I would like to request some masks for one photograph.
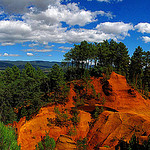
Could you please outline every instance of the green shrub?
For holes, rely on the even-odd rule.
[[[20,150],[20,146],[18,146],[17,142],[17,138],[15,134],[15,132],[13,128],[8,126],[7,128],[1,121],[0,123],[0,150]]]
[[[36,150],[54,150],[56,145],[55,141],[52,137],[51,139],[47,133],[43,140],[38,143],[38,145],[36,145]]]
[[[81,139],[77,140],[77,150],[86,150],[87,148],[87,138],[83,138],[85,139]]]
[[[68,135],[72,136],[77,134],[76,127],[74,126],[75,127],[71,127],[68,132]]]

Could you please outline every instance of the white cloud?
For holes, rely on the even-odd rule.
[[[31,47],[34,47],[40,45],[37,43],[32,43],[27,46]]]
[[[65,53],[67,52],[63,50],[60,52]]]
[[[96,1],[103,2],[112,2],[110,1],[122,2],[124,0],[98,0]]]
[[[150,42],[150,37],[146,36],[144,36],[143,35],[142,40],[146,43]]]
[[[150,33],[150,23],[141,23],[137,24],[134,28],[138,30],[138,32],[145,33]]]
[[[5,53],[2,55],[7,57],[8,56],[13,57],[17,57],[21,55],[15,54],[11,54]]]
[[[0,10],[0,15],[5,14],[3,13],[5,12]]]
[[[107,22],[99,24],[95,29],[84,29],[84,25],[97,21],[97,15],[105,16],[109,18],[115,17],[109,12],[99,11],[92,12],[88,10],[80,9],[77,3],[69,3],[66,5],[61,4],[59,0],[54,1],[48,0],[43,1],[44,0],[39,0],[39,4],[37,0],[30,0],[31,2],[30,4],[29,0],[21,0],[26,6],[33,3],[38,8],[30,8],[30,11],[25,13],[22,18],[23,21],[16,21],[12,20],[6,21],[0,21],[0,43],[3,45],[10,45],[16,43],[23,43],[29,41],[33,43],[28,46],[33,47],[38,44],[44,46],[45,49],[41,50],[34,49],[24,50],[27,52],[31,51],[32,52],[51,52],[50,47],[52,47],[48,45],[49,42],[58,43],[77,43],[86,40],[90,42],[100,42],[106,39],[112,39],[116,40],[118,39],[122,39],[129,35],[128,31],[133,29],[133,25],[129,23],[117,22]],[[9,3],[10,0],[2,0],[0,3],[1,6],[2,2],[4,7],[7,3],[9,5],[10,9],[13,12],[12,4],[17,2],[17,0],[13,0]],[[20,1],[15,5],[19,5],[17,12],[19,12],[22,7],[25,8]],[[62,26],[62,22],[65,22],[67,25],[64,27]],[[42,2],[44,3],[45,7],[43,6],[38,6]],[[27,53],[28,56],[33,56],[33,53]],[[78,25],[77,29],[73,28],[74,25]],[[48,4],[46,8],[46,2]],[[65,47],[61,49],[65,50]]]
[[[92,12],[87,10],[81,9],[79,9],[78,5],[75,3],[70,3],[66,5],[62,5],[60,4],[56,6],[50,5],[49,5],[48,9],[39,13],[38,14],[33,12],[27,13],[24,17],[24,19],[26,19],[28,23],[40,23],[45,24],[44,28],[48,30],[50,30],[50,26],[57,24],[58,24],[61,22],[66,22],[66,24],[71,25],[75,25],[84,26],[89,23],[96,21],[97,14],[98,15],[105,16],[109,18],[113,18],[113,16],[111,13],[111,12],[98,11]]]
[[[27,56],[34,56],[34,54],[32,53],[27,53]]]
[[[16,44],[14,43],[10,43],[12,42],[6,43],[8,42],[0,44],[3,46],[11,46]]]
[[[56,45],[46,45],[45,48],[49,49],[50,48],[54,47]]]
[[[68,47],[62,46],[60,47],[58,48],[60,49],[69,50],[74,47]]]
[[[22,50],[26,52],[30,51],[31,53],[31,51],[34,52],[50,52],[54,50],[48,49],[44,49],[40,50],[36,49],[28,49],[26,50]]]
[[[12,13],[12,14],[14,13],[18,14],[19,12],[19,14],[23,13],[27,11],[29,6],[34,6],[39,10],[46,10],[50,4],[53,5],[57,5],[55,4],[59,3],[60,0],[0,0],[0,6],[2,6],[5,12]]]
[[[78,43],[84,40],[86,40],[90,42],[101,42],[106,39],[111,39],[111,38],[116,40],[115,35],[111,34],[107,34],[101,31],[96,30],[80,29],[72,29],[66,33],[67,36],[65,37],[68,42],[73,43],[73,42]]]
[[[3,46],[10,45],[12,45],[14,43],[25,42],[31,40],[31,36],[30,34],[32,29],[31,29],[30,25],[27,24],[21,21],[0,21],[0,42],[1,42]]]
[[[129,35],[128,31],[131,30],[133,30],[133,25],[129,23],[119,22],[104,22],[106,23],[102,23],[98,25],[97,25],[96,29],[97,29],[104,32],[104,33],[109,34],[119,35],[120,37],[120,35],[125,36],[129,36]]]

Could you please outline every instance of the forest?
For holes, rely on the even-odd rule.
[[[113,40],[108,41],[106,40],[99,43],[88,43],[87,41],[83,41],[79,44],[74,46],[71,50],[64,55],[64,59],[62,62],[61,68],[57,63],[50,68],[48,73],[44,73],[39,67],[36,70],[30,63],[26,63],[24,69],[20,70],[17,66],[8,67],[4,70],[0,72],[0,101],[1,99],[0,108],[0,122],[2,123],[0,126],[9,124],[15,121],[19,121],[22,117],[26,116],[27,120],[31,119],[31,118],[37,114],[41,107],[49,105],[55,105],[60,104],[64,105],[68,101],[69,83],[75,80],[85,79],[89,80],[90,77],[104,77],[107,81],[112,71],[125,76],[128,82],[132,87],[140,92],[145,99],[149,98],[150,86],[150,51],[145,52],[142,47],[138,46],[131,57],[129,56],[128,49],[124,43],[120,42],[118,43]]]

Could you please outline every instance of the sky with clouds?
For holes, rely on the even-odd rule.
[[[72,48],[74,44],[77,44],[84,40],[91,42],[101,42],[104,40],[109,39],[107,40],[113,39],[118,42],[123,42],[127,46],[130,56],[138,46],[142,47],[144,51],[150,51],[150,1],[148,0],[140,1],[142,0],[0,0],[0,60],[35,60],[56,61],[60,61],[63,59],[63,55],[67,52]]]

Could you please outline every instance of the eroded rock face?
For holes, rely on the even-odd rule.
[[[73,140],[72,139],[70,136],[65,135],[61,135],[58,139],[56,143],[56,149],[59,150],[74,150],[78,147],[76,147],[76,142]]]
[[[139,137],[146,133],[146,135],[147,137],[149,133],[147,131],[150,127],[150,121],[147,120],[147,118],[143,118],[145,117],[134,113],[112,112],[111,112],[106,111],[101,114],[91,130],[89,131],[88,136],[88,144],[89,150],[94,148],[97,147],[101,147],[108,146],[112,148],[116,146],[118,143],[120,139],[124,139],[125,141],[129,142],[129,141],[134,133]],[[145,126],[146,124],[146,128]]]
[[[57,141],[58,137],[61,135],[69,134],[68,133],[68,129],[69,131],[70,125],[68,128],[64,126],[65,127],[59,127],[54,125],[50,126],[48,124],[48,119],[46,118],[55,118],[56,115],[54,111],[54,106],[50,107],[46,107],[42,108],[41,109],[37,115],[35,117],[28,121],[24,120],[22,124],[22,120],[17,124],[16,125],[16,126],[18,130],[18,144],[20,144],[22,150],[33,150],[35,149],[35,145],[47,134],[45,133],[49,133],[49,136],[52,137]],[[87,134],[89,131],[89,122],[91,121],[91,117],[90,113],[83,111],[80,110],[79,113],[80,120],[78,125],[76,127],[76,135],[73,135],[72,138],[74,140],[80,138],[85,138]],[[61,108],[58,109],[61,110]]]
[[[109,83],[108,81],[105,81],[103,86],[102,87],[103,91],[107,97],[108,96],[109,96],[113,94],[112,91],[112,87]]]

